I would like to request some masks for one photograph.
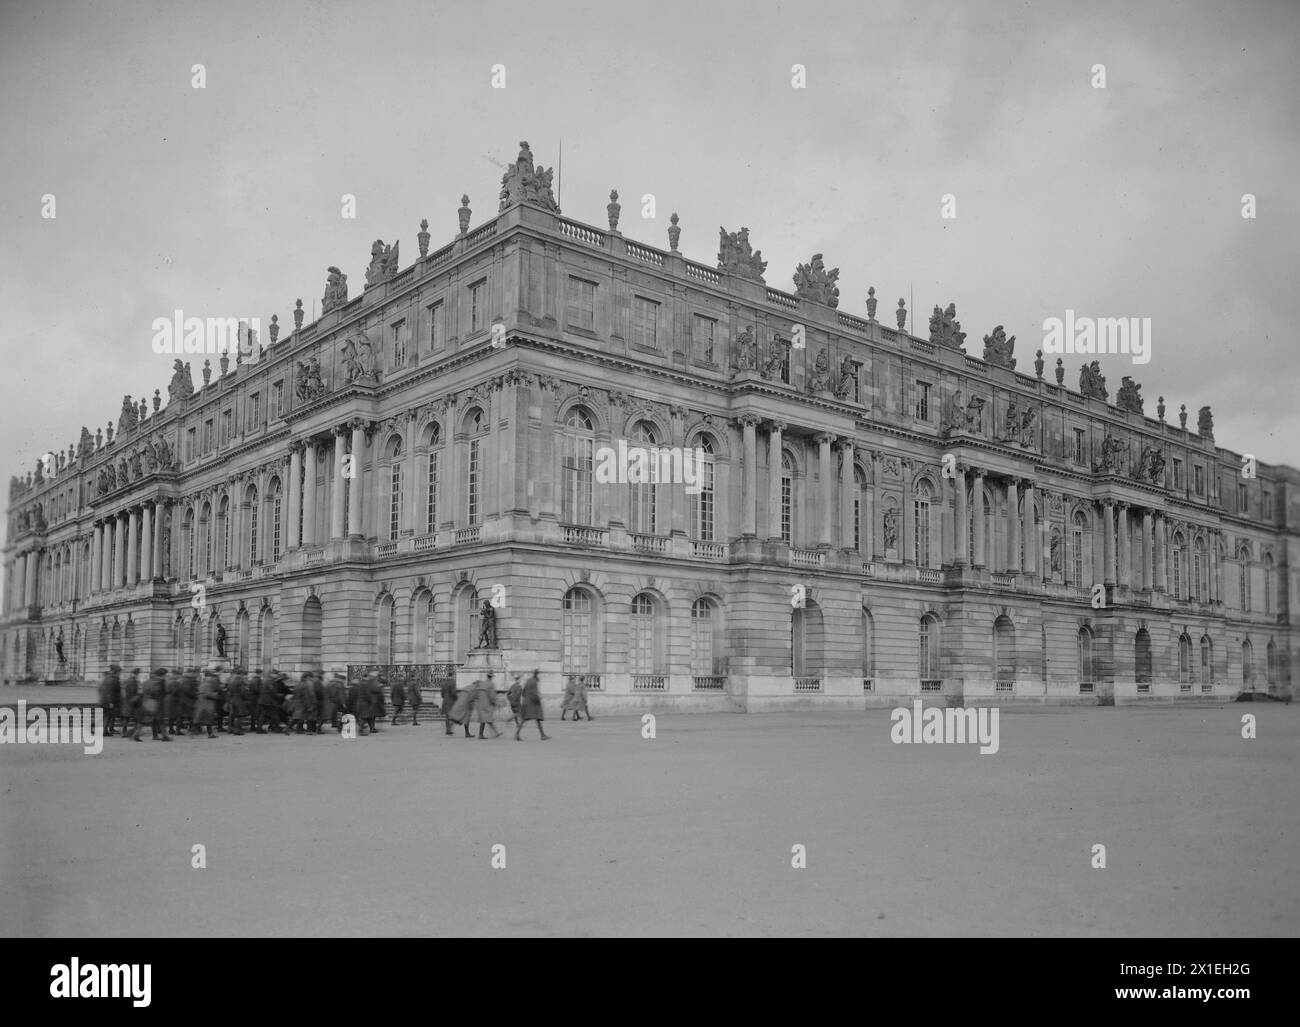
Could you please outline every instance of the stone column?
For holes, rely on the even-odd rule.
[[[974,473],[974,488],[972,497],[974,530],[974,566],[980,568],[985,567],[985,525],[983,496],[984,482],[984,469],[976,469]]]
[[[1010,478],[1007,483],[1008,522],[1009,532],[1007,570],[1011,572],[1021,572],[1020,546],[1021,528],[1019,501],[1019,481],[1015,478]]]
[[[1107,585],[1114,585],[1116,581],[1115,570],[1116,564],[1115,541],[1115,517],[1114,504],[1112,500],[1106,500],[1103,504],[1102,528],[1103,534],[1103,571],[1102,582]]]
[[[955,494],[955,521],[954,536],[955,564],[964,567],[970,563],[969,544],[969,517],[966,484],[967,469],[963,466],[958,468],[954,478]]]
[[[344,450],[344,429],[337,426],[334,430],[334,440],[332,460],[332,472],[330,486],[331,506],[330,539],[341,539],[345,536],[344,509],[346,480],[343,476]]]
[[[1146,591],[1151,591],[1153,582],[1153,559],[1154,549],[1153,526],[1153,517],[1151,509],[1144,509],[1142,519],[1142,555],[1141,588]]]
[[[126,557],[123,580],[124,584],[132,587],[138,583],[138,554],[137,531],[137,513],[135,508],[131,508],[126,515]]]
[[[828,433],[820,433],[816,437],[819,447],[819,476],[821,480],[821,532],[819,542],[819,546],[830,547],[833,543],[833,515],[834,492],[831,471],[831,445],[835,437]]]
[[[1039,533],[1035,518],[1035,482],[1026,478],[1023,482],[1024,500],[1024,522],[1023,527],[1025,542],[1025,569],[1034,583],[1042,580],[1042,564]]]
[[[152,538],[153,524],[151,504],[145,503],[141,510],[141,527],[140,580],[148,583],[153,579],[152,565],[153,543]]]
[[[102,522],[101,529],[103,538],[101,548],[100,591],[109,591],[112,587],[113,542],[115,535],[116,518],[110,518]]]
[[[855,550],[858,546],[858,540],[854,533],[854,495],[856,483],[855,472],[855,447],[852,439],[841,439],[839,445],[841,458],[840,473],[840,494],[841,544],[844,549]]]
[[[746,415],[740,419],[743,437],[742,500],[742,536],[749,537],[756,535],[757,504],[756,446],[756,418]]]
[[[290,444],[290,460],[287,499],[286,551],[296,550],[300,545],[299,521],[302,499],[301,477],[302,473],[302,443],[295,442]]]
[[[348,536],[353,537],[360,537],[362,532],[362,522],[363,482],[361,460],[364,447],[364,425],[359,419],[351,423],[351,442],[352,470],[355,476],[347,478],[349,492],[348,501]]]
[[[154,577],[160,579],[165,576],[164,547],[163,543],[164,533],[164,523],[170,509],[170,504],[162,501],[154,504],[154,532],[152,542],[153,549],[152,570]]]
[[[102,574],[102,552],[103,526],[101,522],[96,522],[92,527],[91,539],[92,543],[89,590],[91,594],[96,593],[100,590]]]
[[[1154,586],[1157,591],[1167,592],[1168,587],[1167,564],[1167,521],[1165,515],[1157,511],[1154,515],[1155,523],[1155,529]]]
[[[1209,581],[1210,601],[1216,603],[1220,600],[1219,587],[1219,571],[1217,533],[1211,532],[1209,538],[1208,552],[1209,568]]]
[[[1129,509],[1127,503],[1117,504],[1119,554],[1117,579],[1120,586],[1131,587],[1131,541],[1129,525]]]
[[[782,536],[782,496],[781,481],[782,475],[783,431],[786,426],[784,422],[773,421],[769,430],[769,494],[768,509],[769,517],[768,536],[769,540],[780,540]],[[791,546],[797,541],[792,535]]]
[[[304,546],[313,546],[316,542],[315,522],[316,518],[317,480],[317,441],[308,439],[305,448],[305,459],[303,493],[303,529],[300,544]],[[411,490],[409,483],[406,489]]]
[[[33,549],[26,554],[25,588],[24,593],[24,607],[30,607],[36,603],[37,589],[37,576],[39,569],[39,553]]]
[[[29,596],[29,590],[30,553],[18,555],[15,560],[17,579],[15,590],[15,598],[24,608],[30,605]]]
[[[115,554],[112,573],[112,587],[116,589],[123,586],[126,581],[126,556],[127,552],[125,535],[126,525],[126,517],[125,513],[119,513],[115,518]]]
[[[240,568],[242,552],[241,540],[242,536],[243,485],[241,481],[237,480],[231,484],[229,491],[229,499],[227,516],[229,520],[227,533],[230,541],[224,554],[224,565],[226,569],[235,570]]]

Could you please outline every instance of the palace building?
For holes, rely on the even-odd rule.
[[[1290,694],[1300,624],[1293,568],[1300,566],[1300,471],[1261,463],[1216,446],[1209,407],[1200,409],[1196,429],[1145,414],[1139,386],[1127,377],[1112,400],[1099,369],[1016,357],[1001,325],[986,335],[981,357],[967,351],[955,306],[933,310],[928,338],[908,333],[903,302],[878,322],[873,288],[862,317],[840,311],[836,271],[818,254],[795,270],[793,293],[769,286],[747,230],[721,233],[716,265],[685,258],[675,213],[664,250],[625,238],[614,193],[606,229],[565,219],[526,142],[503,178],[499,211],[475,228],[463,198],[455,241],[431,252],[425,224],[414,264],[401,269],[396,246],[376,242],[360,294],[332,267],[319,320],[305,325],[299,299],[291,332],[241,337],[241,350],[214,356],[198,389],[178,358],[165,402],[124,399],[119,420],[10,482],[0,656],[5,680],[94,678],[111,663],[147,668],[215,659],[219,633],[231,662],[296,671],[316,666],[462,664],[476,643],[482,602],[494,605],[500,646],[510,671],[540,668],[549,695],[577,674],[612,705],[748,710],[890,704],[929,693],[976,702],[1124,702],[1235,697],[1241,690]],[[648,452],[655,471],[613,482],[596,470],[619,446]],[[695,483],[678,481],[656,449],[687,456]]]

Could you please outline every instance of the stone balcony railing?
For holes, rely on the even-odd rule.
[[[563,540],[566,544],[596,547],[605,547],[607,540],[607,532],[603,529],[585,526],[563,525]]]
[[[726,681],[726,675],[693,675],[693,689],[696,691],[725,691]]]
[[[632,691],[666,691],[667,685],[667,676],[660,674],[633,674],[632,679]]]
[[[826,551],[818,549],[803,549],[791,548],[790,553],[790,562],[792,566],[823,567],[826,561]]]
[[[721,543],[692,540],[692,556],[700,559],[724,561],[728,559],[728,545]]]
[[[669,539],[663,536],[629,533],[633,548],[641,551],[659,554],[665,554],[668,550]]]
[[[454,537],[454,544],[458,546],[462,545],[475,544],[481,542],[481,527],[478,526],[461,529],[456,529]]]
[[[822,679],[819,677],[796,677],[794,680],[794,690],[797,692],[820,692],[822,689]]]

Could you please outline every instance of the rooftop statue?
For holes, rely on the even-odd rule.
[[[1016,361],[1013,355],[1015,339],[1014,335],[1008,338],[1002,325],[998,325],[993,329],[992,333],[983,337],[984,347],[983,358],[985,362],[993,365],[1012,369],[1016,368]]]
[[[366,273],[366,285],[371,286],[387,280],[397,274],[399,267],[399,250],[400,242],[396,242],[390,246],[385,246],[382,240],[378,239],[372,244],[371,253],[371,260]]]
[[[168,389],[169,403],[190,397],[194,394],[190,365],[176,358],[173,367],[173,374]]]
[[[1141,386],[1135,383],[1130,376],[1124,376],[1116,400],[1117,406],[1125,410],[1135,412],[1140,414],[1144,413],[1144,406],[1140,391]]]
[[[960,323],[957,319],[955,303],[950,303],[944,311],[936,304],[930,322],[930,342],[952,348],[959,349],[963,347],[966,333],[962,332]]]
[[[1094,398],[1104,400],[1108,398],[1105,379],[1100,370],[1099,361],[1094,360],[1089,364],[1085,364],[1081,367],[1079,391],[1086,398]]]
[[[1206,405],[1201,407],[1198,413],[1198,434],[1203,437],[1208,439],[1213,440],[1213,420],[1210,406]]]
[[[327,270],[328,277],[324,295],[322,301],[322,314],[325,314],[345,304],[348,300],[347,276],[341,272],[339,268],[331,266]]]
[[[738,232],[730,233],[720,226],[720,247],[718,255],[718,271],[755,281],[762,282],[767,263],[761,259],[761,251],[753,251],[749,241],[749,229],[743,226]]]
[[[119,435],[126,431],[133,430],[137,427],[139,414],[138,409],[130,395],[124,396],[117,428]]]
[[[536,168],[528,142],[521,141],[519,154],[515,164],[502,176],[499,212],[503,211],[513,204],[523,202],[538,206],[557,214],[561,212],[552,190],[553,169]]]
[[[819,253],[813,256],[810,264],[799,264],[793,276],[796,294],[802,298],[825,304],[833,308],[838,307],[839,297],[839,290],[836,282],[839,276],[839,268],[826,270],[823,260],[823,255]]]

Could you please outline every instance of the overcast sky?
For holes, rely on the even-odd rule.
[[[973,354],[996,323],[1018,337],[1019,369],[1030,373],[1044,318],[1079,314],[1151,317],[1153,358],[1143,367],[1120,355],[1101,358],[1113,397],[1125,372],[1141,382],[1149,416],[1163,393],[1173,424],[1179,406],[1213,405],[1217,442],[1265,461],[1300,465],[1297,339],[1286,310],[1296,294],[1300,3],[929,3],[609,2],[210,3],[4,3],[0,4],[0,356],[4,367],[0,452],[8,475],[119,416],[122,396],[166,392],[172,358],[151,353],[151,321],[165,315],[278,317],[289,328],[295,297],[318,309],[328,265],[340,265],[358,295],[374,238],[400,239],[403,267],[415,259],[419,218],[428,216],[435,249],[454,238],[460,194],[469,193],[475,226],[495,212],[501,169],[528,139],[540,164],[553,165],[563,138],[563,212],[603,227],[610,187],[620,189],[625,235],[666,248],[668,214],[679,211],[686,256],[713,265],[719,226],[746,227],[768,261],[767,283],[790,291],[793,266],[818,251],[841,270],[841,309],[864,317],[867,286],[875,285],[887,325],[899,296],[913,296],[921,336],[933,304],[955,302]],[[357,195],[357,219],[340,217],[342,193]],[[640,219],[640,196],[655,195],[658,218]],[[1257,196],[1258,218],[1242,219],[1242,194]],[[40,217],[43,194],[56,196],[57,219]],[[941,219],[941,196],[955,195],[957,218]],[[492,65],[506,66],[506,89],[491,88]],[[191,88],[191,67],[206,66],[206,89]],[[793,64],[805,65],[807,88],[791,88]],[[1067,358],[1067,384],[1077,388],[1079,358]],[[1093,88],[1093,65],[1105,65],[1106,89]]]

